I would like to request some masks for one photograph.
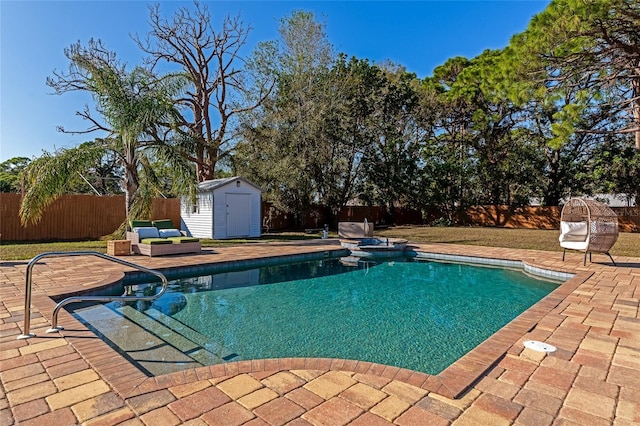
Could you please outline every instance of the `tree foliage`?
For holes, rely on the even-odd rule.
[[[21,175],[23,171],[27,166],[31,160],[26,157],[14,157],[0,163],[0,192],[8,193],[21,191]]]
[[[394,207],[411,203],[414,192],[414,181],[418,168],[417,158],[423,139],[423,135],[415,120],[415,111],[418,105],[418,98],[413,84],[416,78],[414,74],[408,73],[404,68],[386,64],[384,68],[378,68],[378,78],[371,90],[373,99],[371,114],[369,118],[370,128],[368,135],[370,139],[363,156],[364,182],[360,191],[360,198],[370,204],[381,204],[387,206],[393,221]]]
[[[68,167],[90,167],[100,176],[101,165],[122,174],[129,205],[138,196],[143,198],[162,192],[168,195],[189,194],[195,182],[230,174],[241,174],[265,189],[264,198],[279,209],[301,219],[319,203],[335,221],[341,208],[351,203],[386,205],[392,222],[394,207],[407,206],[440,210],[453,220],[456,209],[473,204],[523,205],[536,198],[546,205],[557,205],[567,197],[609,191],[638,196],[640,130],[640,6],[636,0],[555,0],[503,49],[486,51],[473,58],[453,57],[434,69],[432,75],[421,79],[398,64],[378,63],[334,51],[326,32],[326,24],[309,11],[295,11],[279,21],[279,40],[259,43],[251,55],[244,54],[250,29],[237,17],[225,17],[217,28],[207,7],[196,2],[193,8],[181,7],[169,20],[161,17],[159,6],[150,7],[150,31],[145,39],[134,38],[147,58],[146,66],[128,68],[99,42],[91,41],[87,47],[75,44],[66,51],[71,66],[69,73],[56,73],[48,82],[58,94],[76,90],[93,94],[96,114],[87,107],[77,114],[89,122],[89,128],[79,133],[102,130],[109,136],[85,146],[87,155],[102,148],[102,156],[87,158],[71,149],[45,155],[27,167],[24,174],[32,185],[42,179],[41,190],[31,193],[24,217],[33,217],[57,192],[62,181],[71,189],[78,177],[64,166],[57,170],[59,158],[79,155]],[[19,174],[16,169],[7,170],[12,179]]]
[[[606,7],[587,13],[592,2],[555,1],[503,50],[486,51],[474,58],[453,57],[434,70],[433,76],[420,80],[397,65],[377,64],[342,54],[333,58],[320,23],[313,22],[314,15],[300,11],[283,20],[278,84],[266,107],[245,122],[245,138],[233,163],[244,173],[268,189],[267,194],[283,211],[303,211],[316,201],[336,211],[348,202],[383,204],[392,210],[395,205],[436,206],[453,217],[453,210],[469,204],[497,204],[522,205],[537,197],[545,205],[556,205],[568,196],[593,192],[594,163],[607,132],[624,132],[629,123],[629,104],[632,73],[617,73],[612,69],[601,69],[609,58],[621,56],[620,45],[603,50],[594,28]],[[633,4],[605,0],[611,16],[625,15],[630,21]],[[618,27],[627,31],[627,38],[636,30],[619,22],[611,22],[608,28]],[[582,66],[588,51],[598,53],[589,60],[590,67]],[[611,179],[624,180],[621,175]]]
[[[564,104],[557,113],[554,131],[559,143],[564,143],[573,132],[603,133],[634,133],[636,148],[640,150],[640,30],[640,4],[634,0],[553,0],[545,11],[533,17],[526,31],[516,36],[510,45],[517,53],[518,67],[525,67],[533,81],[544,86],[551,93],[579,88],[580,92],[572,102]],[[599,120],[599,125],[594,127],[583,127],[576,120],[586,112],[602,115],[610,120]]]
[[[276,55],[277,87],[272,96],[264,102],[263,107],[253,115],[245,119],[244,128],[245,146],[239,146],[236,152],[237,158],[235,162],[238,172],[245,172],[268,192],[264,195],[281,210],[290,212],[302,219],[313,203],[319,201],[318,185],[323,186],[323,170],[326,165],[331,165],[330,150],[325,150],[331,130],[328,126],[330,112],[337,101],[333,96],[335,87],[330,78],[330,69],[332,58],[332,48],[327,40],[323,23],[317,22],[314,15],[308,12],[297,11],[280,21],[279,31],[281,39]]]
[[[85,143],[73,148],[63,148],[54,153],[46,152],[41,156],[33,160],[24,171],[24,179],[26,189],[19,212],[22,224],[37,223],[40,219],[45,209],[60,196],[68,192],[69,187],[77,186],[81,180],[79,172],[87,169],[100,160],[106,153],[106,147],[101,143]]]
[[[53,76],[47,79],[47,83],[58,94],[74,91],[86,91],[94,97],[97,116],[87,107],[77,114],[90,122],[90,128],[75,133],[86,133],[98,130],[107,132],[108,137],[70,149],[63,149],[53,154],[46,154],[30,164],[27,170],[27,191],[22,203],[20,213],[23,223],[36,222],[46,207],[64,192],[68,192],[70,183],[87,168],[95,164],[108,153],[114,156],[123,170],[122,186],[125,193],[125,206],[128,218],[132,217],[141,185],[141,170],[150,168],[149,153],[158,145],[156,137],[159,126],[170,126],[176,116],[172,99],[182,89],[183,79],[171,74],[160,77],[141,67],[136,67],[130,71],[99,41],[91,40],[86,47],[77,42],[64,51],[70,63],[68,72],[53,72]],[[175,167],[174,172],[189,173],[188,167]],[[143,197],[138,203],[148,202],[148,197]],[[186,184],[188,180],[183,178],[179,181]]]
[[[594,179],[592,182],[592,191],[597,193],[614,194],[621,194],[625,196],[625,201],[630,202],[631,198],[640,199],[640,152],[635,148],[632,140],[626,135],[614,135],[606,138],[605,142],[597,147],[591,162],[591,167]]]

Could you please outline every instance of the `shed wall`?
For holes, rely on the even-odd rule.
[[[255,190],[251,195],[251,218],[250,233],[250,237],[260,237],[262,232],[261,201],[261,192]]]
[[[197,197],[197,212],[193,212],[191,203],[183,197],[181,205],[182,228],[187,231],[191,235],[198,238],[214,238],[213,233],[213,195],[210,191],[206,193],[199,193]]]

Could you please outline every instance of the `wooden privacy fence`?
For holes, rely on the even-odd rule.
[[[528,206],[522,207],[500,206],[471,206],[454,214],[455,225],[470,226],[536,229],[559,229],[561,208],[557,206]],[[390,224],[390,214],[386,208],[378,206],[349,206],[342,209],[338,216],[338,221],[351,221],[358,222],[366,220],[375,225]],[[393,216],[395,225],[420,224],[428,224],[440,218],[446,218],[444,213],[434,208],[424,211],[407,208],[395,208]],[[296,228],[293,215],[280,212],[266,202],[262,203],[263,224],[267,225],[270,230],[279,230]],[[617,213],[621,232],[640,232],[640,207],[614,207],[613,210]],[[323,206],[315,206],[303,221],[303,228],[321,228],[328,222],[333,228],[336,224],[331,224]]]
[[[111,233],[117,229],[125,219],[125,196],[65,195],[59,198],[46,209],[41,220],[37,224],[22,226],[18,215],[21,199],[21,194],[0,193],[0,241],[49,241],[94,240]],[[155,199],[153,203],[153,219],[171,219],[178,228],[180,223],[180,199]]]
[[[318,205],[314,205],[302,220],[302,224],[297,224],[293,214],[282,212],[273,207],[271,203],[262,201],[262,211],[263,225],[265,229],[274,230],[279,230],[301,228],[312,228],[316,229],[321,228],[327,223],[332,229],[336,227],[335,219],[330,220],[328,209],[324,206]],[[376,224],[390,224],[390,215],[388,211],[385,207],[375,206],[345,206],[338,214],[337,221],[362,222],[366,219],[369,223]],[[394,209],[394,219],[396,224],[423,224],[421,210],[399,207]]]
[[[490,227],[522,228],[537,229],[559,229],[561,209],[561,207],[555,206],[544,207],[540,206],[512,207],[508,206],[473,206],[467,208],[463,211],[458,212],[456,216],[456,223],[463,225]]]
[[[66,195],[59,198],[46,210],[41,221],[35,225],[21,226],[18,214],[21,198],[20,194],[0,193],[0,241],[14,241],[93,240],[112,233],[125,219],[124,196]],[[559,229],[561,207],[520,207],[498,206],[474,206],[457,213],[455,220],[456,224],[474,226],[539,229]],[[364,221],[365,218],[375,225],[390,224],[390,215],[385,207],[349,206],[342,209],[338,216],[338,221]],[[444,214],[433,209],[426,212],[408,208],[395,208],[393,217],[396,225],[430,223]],[[280,212],[274,208],[267,202],[262,202],[263,225],[268,225],[270,230],[292,229],[296,227],[293,215]],[[152,219],[171,219],[177,227],[180,223],[180,199],[154,199]],[[640,207],[613,208],[618,215],[621,232],[640,232]],[[303,219],[303,228],[320,228],[329,223],[327,210],[324,206],[315,206]]]
[[[458,224],[463,225],[490,227],[521,228],[534,229],[559,229],[562,206],[529,206],[521,207],[499,206],[472,206],[458,213],[456,217]],[[618,216],[620,232],[640,232],[640,207],[612,207]]]
[[[640,205],[635,207],[612,207],[612,210],[618,215],[619,227],[620,232],[640,232]]]

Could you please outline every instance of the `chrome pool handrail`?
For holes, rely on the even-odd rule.
[[[66,298],[58,303],[54,309],[52,317],[52,325],[46,332],[56,332],[64,328],[57,326],[57,319],[59,310],[67,304],[82,301],[91,301],[104,302],[119,301],[123,302],[130,301],[149,301],[154,300],[162,296],[165,292],[168,286],[168,282],[165,276],[159,272],[134,263],[110,256],[103,253],[88,251],[78,251],[74,252],[49,252],[40,254],[31,259],[28,264],[26,269],[25,292],[24,322],[23,333],[16,338],[21,339],[25,339],[36,336],[30,332],[30,322],[33,266],[41,259],[47,257],[58,257],[71,256],[92,255],[157,276],[162,282],[162,287],[161,291],[154,295],[148,296],[75,296]]]

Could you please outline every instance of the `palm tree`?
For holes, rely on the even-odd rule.
[[[176,116],[173,99],[185,87],[186,81],[181,75],[170,74],[160,77],[141,67],[136,67],[130,72],[116,60],[115,54],[106,50],[101,43],[92,40],[86,48],[77,43],[64,51],[70,62],[70,70],[67,74],[54,72],[54,77],[47,79],[47,84],[53,88],[57,94],[78,90],[90,92],[94,97],[97,112],[102,116],[102,122],[93,117],[88,107],[76,113],[93,124],[86,131],[69,133],[87,133],[100,130],[107,132],[108,136],[72,149],[63,149],[52,155],[46,154],[30,164],[25,173],[26,191],[20,210],[22,223],[37,222],[43,210],[64,192],[66,184],[82,169],[108,151],[112,151],[117,155],[124,170],[122,185],[125,192],[125,198],[127,219],[132,218],[132,210],[141,192],[141,176],[146,178],[144,194],[152,195],[153,191],[145,190],[152,186],[154,174],[151,168],[153,161],[162,160],[172,163],[170,169],[179,177],[175,180],[178,192],[186,192],[191,182],[195,183],[193,168],[169,152],[170,146],[164,142],[170,134],[160,131],[160,127],[172,129],[171,123]],[[143,198],[138,209],[147,202]]]

